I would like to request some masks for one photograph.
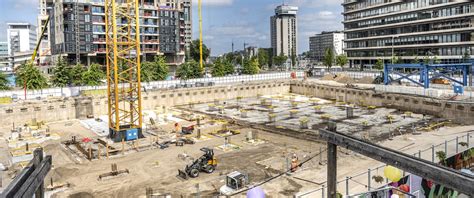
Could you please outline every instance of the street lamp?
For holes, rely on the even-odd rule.
[[[399,38],[399,36],[397,36],[393,35],[392,38],[392,60],[391,61],[393,65],[394,63],[394,40],[395,38]]]

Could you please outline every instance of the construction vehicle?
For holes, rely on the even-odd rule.
[[[229,196],[242,189],[246,187],[246,184],[247,186],[249,182],[248,175],[241,173],[237,171],[236,171],[229,173],[226,177],[226,184],[220,188],[220,194],[225,196]]]
[[[213,149],[205,148],[206,147],[199,149],[204,152],[204,155],[203,155],[199,158],[193,161],[192,165],[187,165],[183,172],[183,170],[178,170],[178,177],[182,178],[183,179],[194,178],[198,177],[200,172],[213,173],[217,165],[217,161],[214,155]]]

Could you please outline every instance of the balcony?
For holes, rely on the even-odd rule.
[[[149,44],[147,43],[155,44],[159,44],[159,39],[144,39],[142,43],[146,43]]]
[[[92,41],[95,43],[105,43],[106,41],[106,39],[104,38],[96,38]]]
[[[94,51],[97,53],[105,53],[106,52],[106,48],[98,48]]]

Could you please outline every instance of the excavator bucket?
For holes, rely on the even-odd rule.
[[[182,179],[187,180],[188,178],[188,176],[186,172],[179,169],[178,168],[178,173],[177,177]]]

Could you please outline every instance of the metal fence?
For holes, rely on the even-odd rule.
[[[190,79],[185,81],[179,80],[158,81],[146,83],[142,83],[142,87],[147,90],[159,89],[172,88],[187,87],[191,87],[196,85],[196,83],[202,83],[207,84],[211,83],[214,85],[221,85],[233,83],[259,81],[270,80],[289,79],[291,75],[291,72],[281,72],[277,73],[272,73],[252,75],[229,76],[225,77],[202,78],[194,79]],[[77,96],[81,94],[81,91],[90,90],[103,90],[107,89],[107,86],[82,86],[78,87],[51,88],[39,90],[27,90],[26,97],[28,99],[40,99],[48,97],[66,97]],[[10,97],[14,99],[24,99],[24,90],[17,90],[13,91],[0,91],[0,97]],[[304,72],[296,72],[296,77],[300,78],[304,76]]]
[[[385,183],[376,183],[371,176],[379,176],[383,175],[383,170],[386,165],[381,165],[374,168],[368,169],[367,171],[351,176],[349,176],[337,182],[338,192],[344,195],[348,195],[370,191],[375,190],[386,185],[389,181],[385,178]],[[458,136],[453,139],[444,141],[444,142],[419,151],[413,154],[416,157],[433,162],[439,162],[436,152],[442,151],[446,154],[447,158],[469,149],[474,146],[472,139],[474,136],[474,130],[462,136]],[[325,198],[327,190],[325,185],[323,185],[319,188],[299,193],[293,196],[296,198],[310,198],[318,197]],[[404,171],[403,176],[409,174]]]

